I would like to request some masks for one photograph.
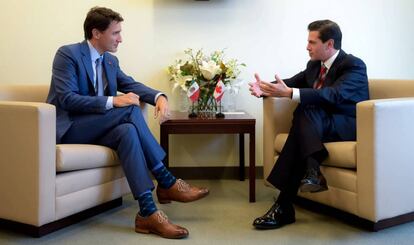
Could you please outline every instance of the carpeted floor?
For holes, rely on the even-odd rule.
[[[138,206],[130,195],[125,197],[123,206],[104,213],[41,238],[33,238],[20,234],[0,229],[0,244],[130,244],[149,244],[153,245],[162,244],[238,244],[302,244],[306,245],[319,244],[413,244],[414,238],[414,222],[386,229],[379,232],[369,232],[353,226],[331,217],[309,211],[300,207],[296,207],[296,223],[289,225],[277,230],[258,231],[253,228],[251,224],[254,218],[263,214],[272,204],[275,190],[264,186],[261,180],[257,181],[256,195],[257,203],[248,203],[248,181],[241,182],[236,180],[198,180],[189,182],[196,185],[209,187],[212,193],[206,198],[197,202],[187,204],[175,203],[164,205],[157,204],[169,217],[173,222],[189,229],[190,235],[187,239],[179,240],[170,240],[161,238],[155,235],[138,234],[134,232],[134,219]]]

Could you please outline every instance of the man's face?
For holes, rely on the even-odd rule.
[[[320,60],[323,61],[327,60],[329,57],[329,53],[331,46],[333,40],[329,40],[324,43],[322,41],[319,37],[319,32],[317,31],[310,31],[308,37],[308,41],[307,48],[311,60],[314,61]]]
[[[106,30],[102,32],[98,31],[97,32],[94,36],[96,39],[97,48],[100,53],[102,53],[107,51],[112,52],[116,52],[117,50],[118,44],[122,42],[121,31],[121,22],[112,21],[109,26]]]

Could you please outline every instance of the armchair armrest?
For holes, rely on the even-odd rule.
[[[377,221],[407,213],[414,212],[414,197],[411,193],[413,173],[414,171],[414,149],[413,145],[414,135],[414,98],[398,98],[396,99],[383,99],[363,101],[357,104],[357,176],[358,208],[360,216],[373,221]]]
[[[0,101],[0,195],[1,199],[0,212],[0,218],[16,221],[37,226],[45,224],[55,220],[55,186],[56,168],[55,164],[56,144],[56,118],[55,107],[46,103],[24,102]]]
[[[263,99],[263,127],[264,131],[263,138],[263,165],[265,169],[265,173],[269,173],[269,166],[273,166],[274,162],[274,154],[275,150],[274,145],[274,141],[277,134],[284,133],[288,133],[291,126],[291,122],[293,117],[293,112],[297,106],[297,102],[291,100],[286,98],[267,97]]]

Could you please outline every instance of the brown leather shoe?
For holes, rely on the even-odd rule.
[[[174,185],[168,189],[164,189],[158,186],[156,192],[159,203],[163,204],[168,203],[172,201],[185,202],[191,202],[203,198],[209,194],[209,190],[206,188],[200,188],[191,186],[187,183],[181,179],[177,179]]]
[[[190,234],[186,228],[175,225],[169,222],[168,218],[162,211],[158,210],[156,212],[147,217],[143,217],[137,213],[135,221],[135,231],[138,233],[146,233],[144,234],[153,233],[165,238],[174,239],[185,238]]]

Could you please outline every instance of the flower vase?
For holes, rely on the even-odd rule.
[[[225,111],[228,112],[233,112],[237,111],[236,101],[237,97],[237,95],[235,91],[231,89],[230,89],[225,92],[227,92],[224,97],[223,95],[223,100],[222,102],[224,106]]]
[[[179,95],[178,106],[178,110],[181,112],[187,112],[189,110],[190,104],[189,104],[190,102],[187,96],[187,92],[183,90],[180,90]]]
[[[207,97],[201,98],[201,96],[197,102],[196,107],[197,118],[214,118],[217,110],[217,105],[216,101],[213,96],[209,96],[211,97]]]

